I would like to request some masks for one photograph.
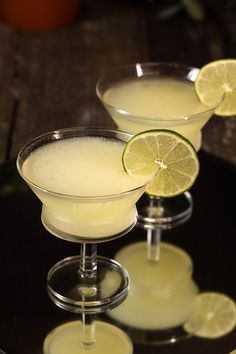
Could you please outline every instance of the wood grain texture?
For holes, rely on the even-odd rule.
[[[11,147],[8,158],[14,159],[22,146],[28,141],[34,137],[51,130],[72,126],[87,125],[92,125],[114,127],[114,124],[96,96],[95,89],[96,82],[105,71],[117,66],[131,62],[147,60],[146,38],[145,27],[146,23],[145,17],[140,9],[121,2],[113,3],[102,1],[104,10],[100,13],[91,0],[83,10],[83,14],[76,24],[66,28],[48,31],[36,32],[17,30],[1,27],[3,40],[6,44],[5,57],[2,64],[3,72],[8,65],[9,77],[13,80],[10,84],[11,90],[7,98],[1,93],[4,109],[8,107],[7,103],[9,99],[9,111],[8,116],[12,114],[13,126],[11,130]],[[9,51],[12,63],[11,68],[7,55]],[[2,151],[6,150],[6,143],[2,141]],[[3,163],[6,157],[4,152],[0,158]],[[4,121],[8,119],[7,114],[3,113]],[[4,136],[4,126],[2,121],[1,128]],[[3,86],[9,88],[9,84],[5,82]],[[6,125],[5,132],[10,128]]]
[[[14,31],[11,29],[0,25],[0,76],[1,80],[0,89],[0,163],[4,162],[7,160],[11,143],[12,129],[14,109],[14,85],[15,65],[14,56],[12,50],[14,39]]]
[[[162,20],[158,17],[155,7],[144,5],[135,1],[83,0],[78,22],[64,28],[47,31],[25,31],[12,28],[0,23],[0,66],[1,74],[0,97],[0,163],[15,159],[22,146],[32,138],[48,131],[70,126],[91,125],[114,127],[114,123],[105,110],[96,96],[95,85],[101,75],[112,68],[131,63],[149,61],[177,61],[199,67],[212,60],[225,57],[236,57],[236,13],[224,13],[201,22],[192,21],[182,12],[170,19]],[[236,131],[236,118],[212,119],[203,130],[203,148],[213,154],[235,164],[236,157],[235,135]]]

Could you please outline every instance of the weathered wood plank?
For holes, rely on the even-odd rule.
[[[88,8],[79,21],[73,26],[59,30],[36,33],[18,32],[14,50],[16,54],[17,70],[17,92],[18,108],[11,154],[13,159],[22,145],[32,138],[47,131],[70,126],[86,125],[115,126],[96,96],[95,87],[97,81],[104,71],[114,67],[138,60],[147,60],[145,24],[145,17],[139,9],[121,2],[120,7],[107,2],[107,13],[94,14],[95,9]]]
[[[5,27],[0,24],[0,87],[0,164],[4,162],[8,159],[9,150],[9,146],[11,143],[12,116],[14,109],[14,98],[11,91],[14,91],[14,75],[15,65],[14,56],[12,50],[14,39],[14,31],[10,28]]]
[[[155,11],[151,7],[147,18],[147,6],[138,6],[135,2],[102,0],[98,1],[86,0],[83,4],[79,18],[76,24],[61,29],[38,32],[22,31],[0,24],[0,65],[1,75],[0,98],[0,163],[4,163],[7,159],[14,159],[22,146],[33,137],[50,130],[76,125],[95,125],[113,127],[113,123],[97,98],[95,92],[95,86],[98,79],[105,71],[118,66],[134,62],[153,61],[178,61],[191,65],[201,66],[212,60],[225,57],[236,57],[236,13],[224,13],[200,23],[193,21],[183,14],[164,21],[158,19]],[[213,118],[203,130],[203,149],[230,162],[236,163],[236,144],[235,140],[236,118],[221,119]]]

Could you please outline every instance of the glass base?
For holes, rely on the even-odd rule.
[[[192,313],[195,298],[198,292],[198,288],[192,278],[192,261],[188,254],[182,249],[167,243],[160,243],[160,261],[149,261],[147,258],[147,246],[146,242],[138,242],[129,245],[120,250],[114,258],[127,269],[130,279],[130,289],[127,297],[120,306],[107,313],[110,318],[121,324],[130,327],[129,331],[133,340],[141,341],[152,338],[155,343],[159,342],[163,343],[174,342],[190,336],[182,328],[182,326]],[[133,336],[137,331],[140,335]]]
[[[101,313],[117,306],[126,298],[128,293],[129,279],[128,274],[118,262],[104,257],[98,256],[97,259],[97,268],[96,279],[84,280],[83,275],[80,271],[80,256],[74,256],[62,260],[52,267],[48,274],[47,281],[49,298],[59,307],[64,309],[64,310],[76,313],[87,313],[92,314]]]
[[[184,223],[191,217],[193,208],[193,202],[191,194],[188,191],[178,196],[171,198],[160,198],[150,195],[144,194],[137,206],[138,211],[138,215],[137,226],[145,229],[150,228],[157,228],[165,230],[174,228]]]
[[[44,354],[84,354],[89,352],[91,354],[133,354],[133,348],[132,343],[128,336],[121,330],[113,325],[107,323],[102,321],[95,321],[96,327],[95,333],[96,341],[95,346],[88,348],[83,348],[81,343],[82,337],[82,321],[72,321],[66,323],[59,326],[49,333],[44,342],[43,351]]]

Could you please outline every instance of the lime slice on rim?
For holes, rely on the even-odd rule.
[[[198,96],[201,102],[206,105],[210,106],[217,105],[222,99],[222,101],[218,106],[215,111],[216,114],[222,116],[231,116],[236,114],[236,59],[221,59],[209,63],[204,66],[200,69],[199,73],[195,81],[195,89]]]
[[[189,189],[193,184],[199,172],[199,162],[196,151],[190,142],[181,135],[171,130],[155,129],[142,132],[132,137],[126,145],[122,156],[122,160],[125,171],[132,176],[144,176],[149,177],[153,176],[145,191],[149,194],[161,197],[172,197],[182,193]]]
[[[230,332],[235,328],[236,324],[236,305],[234,301],[229,297],[227,295],[215,292],[206,292],[199,294],[196,298],[195,308],[191,317],[184,325],[185,331],[198,337],[206,338],[210,339],[222,337]]]

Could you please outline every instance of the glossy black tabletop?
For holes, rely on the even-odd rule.
[[[63,258],[72,255],[79,254],[80,245],[65,241],[50,235],[42,226],[40,217],[41,205],[39,201],[29,189],[25,187],[17,173],[13,162],[1,167],[1,194],[0,199],[1,221],[0,276],[1,287],[0,298],[0,341],[1,347],[8,354],[43,354],[42,346],[45,337],[51,329],[67,320],[75,319],[76,315],[64,311],[56,307],[48,298],[46,286],[47,273],[52,265]],[[194,201],[194,209],[191,219],[184,224],[174,229],[163,232],[163,240],[179,246],[186,250],[192,257],[194,265],[194,277],[201,291],[205,290],[222,292],[236,300],[236,287],[235,283],[236,275],[235,255],[236,241],[236,216],[235,209],[236,187],[236,171],[235,167],[201,151],[199,155],[201,166],[200,173],[194,186],[191,191]],[[147,346],[134,344],[134,354],[143,353],[156,353],[197,354],[201,353],[218,354],[227,354],[236,347],[236,328],[233,332],[219,339],[209,340],[194,337],[172,345]],[[113,257],[116,251],[128,243],[139,240],[145,240],[146,236],[144,231],[135,227],[130,233],[118,239],[98,245],[98,254]]]

